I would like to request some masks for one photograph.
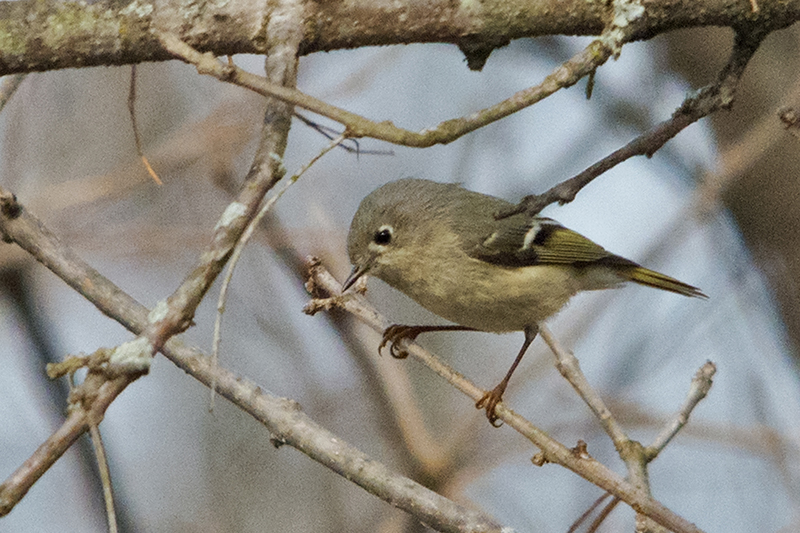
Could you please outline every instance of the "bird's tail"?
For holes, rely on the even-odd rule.
[[[700,289],[658,272],[637,265],[634,267],[623,271],[623,276],[634,282],[651,287],[660,289],[691,297],[708,298]]]

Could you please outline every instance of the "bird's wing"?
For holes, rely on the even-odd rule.
[[[548,218],[517,216],[498,221],[494,230],[486,238],[467,252],[473,258],[500,265],[521,267],[542,264],[567,264],[588,265],[594,263],[627,263],[624,259],[611,253],[587,238],[562,226],[553,220]]]
[[[467,254],[473,258],[506,267],[524,267],[538,265],[570,265],[578,268],[600,266],[609,267],[620,277],[620,281],[626,280],[692,297],[707,298],[699,289],[664,274],[642,267],[634,262],[609,252],[587,238],[547,218],[533,218],[521,216],[500,220],[483,241],[473,245]],[[606,288],[614,285],[605,280],[590,288]]]

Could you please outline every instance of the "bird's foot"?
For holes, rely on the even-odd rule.
[[[384,331],[382,340],[378,348],[379,355],[386,344],[392,343],[389,350],[392,357],[400,359],[405,359],[408,355],[407,350],[399,345],[400,341],[405,340],[410,341],[414,341],[418,335],[429,330],[423,327],[396,324],[389,327]]]
[[[498,424],[498,417],[495,411],[497,404],[502,401],[502,396],[506,387],[506,382],[501,382],[500,384],[490,391],[486,392],[483,397],[476,402],[475,407],[478,409],[485,409],[487,418],[492,426],[499,427],[503,424],[501,420]]]

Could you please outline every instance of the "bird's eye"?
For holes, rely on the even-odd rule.
[[[373,237],[374,242],[379,245],[385,245],[390,243],[392,238],[392,228],[383,226],[377,231]]]

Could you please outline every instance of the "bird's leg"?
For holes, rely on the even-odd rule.
[[[414,341],[419,334],[428,332],[441,331],[476,331],[472,328],[455,325],[425,326],[413,326],[396,324],[389,327],[384,331],[382,340],[378,348],[379,355],[384,347],[391,342],[390,353],[395,358],[402,359],[408,357],[408,352],[402,347],[398,343],[402,340]]]
[[[496,423],[498,418],[495,413],[495,409],[498,403],[502,400],[502,396],[512,375],[521,361],[528,348],[538,333],[538,326],[529,326],[524,329],[525,339],[523,344],[517,356],[506,375],[498,385],[493,389],[485,394],[475,405],[477,409],[485,409],[488,420],[495,427],[499,427],[501,424]]]

